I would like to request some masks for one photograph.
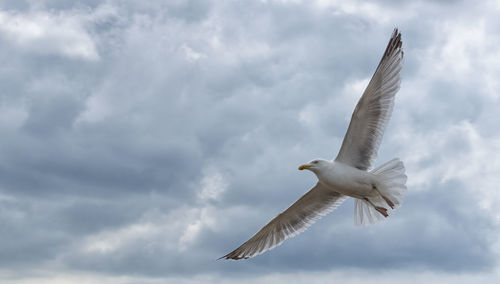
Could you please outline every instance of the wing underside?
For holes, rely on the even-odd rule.
[[[373,162],[377,155],[378,150],[386,125],[390,118],[393,108],[395,95],[399,89],[401,78],[401,73],[403,61],[403,56],[401,34],[395,29],[382,58],[375,72],[362,96],[359,101],[352,115],[351,121],[338,155],[335,160],[352,166],[362,170],[366,170],[371,168]]]
[[[221,258],[232,259],[238,259],[254,257],[281,244],[285,240],[302,232],[319,219],[333,210],[341,204],[347,197],[339,193],[330,190],[319,183],[287,209],[274,218],[251,238],[239,247]]]

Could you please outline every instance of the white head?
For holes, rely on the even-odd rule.
[[[315,159],[313,160],[312,160],[306,164],[304,164],[300,165],[298,169],[300,170],[304,170],[306,169],[316,173],[321,170],[321,169],[326,168],[330,165],[331,165],[331,162],[323,159]]]

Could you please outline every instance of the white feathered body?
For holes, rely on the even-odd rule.
[[[333,161],[328,163],[323,171],[315,171],[320,183],[332,190],[354,198],[362,199],[366,197],[370,197],[377,196],[378,194],[374,187],[376,187],[379,182],[376,175],[366,171],[361,170],[342,163]]]

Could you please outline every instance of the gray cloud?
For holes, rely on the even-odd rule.
[[[493,2],[471,7],[461,2],[424,2],[415,4],[389,1],[380,4],[278,1],[232,2],[158,1],[41,1],[37,2],[5,1],[1,3],[0,22],[10,23],[14,19],[46,31],[34,36],[29,29],[6,25],[0,29],[0,100],[0,158],[0,218],[5,229],[0,232],[2,243],[0,261],[5,282],[63,279],[67,282],[78,281],[68,275],[83,273],[93,278],[126,276],[122,283],[165,281],[182,282],[230,281],[236,278],[269,279],[280,272],[284,281],[296,273],[317,277],[336,271],[391,272],[414,274],[416,268],[436,276],[431,282],[456,274],[496,276],[498,256],[498,213],[494,210],[500,201],[495,193],[497,163],[484,164],[497,152],[499,137],[490,131],[495,125],[496,95],[497,53],[493,47],[498,41]],[[403,31],[406,60],[402,89],[398,94],[394,115],[381,148],[378,163],[399,155],[407,165],[410,188],[403,207],[385,223],[365,228],[354,227],[351,200],[308,230],[269,253],[240,263],[214,260],[244,241],[314,184],[314,176],[296,171],[296,165],[315,157],[333,158],[342,140],[352,111],[395,25]]]

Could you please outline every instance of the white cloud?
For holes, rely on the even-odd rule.
[[[185,44],[181,46],[181,49],[185,52],[185,56],[188,61],[191,62],[195,62],[206,55],[203,54],[195,51],[190,47],[187,45]]]
[[[415,15],[412,9],[407,9],[410,5],[390,7],[388,6],[383,6],[378,3],[375,3],[363,1],[350,1],[328,0],[317,0],[313,3],[320,9],[332,10],[333,13],[337,15],[348,15],[366,19],[375,23],[389,26],[393,25],[397,25],[397,23],[402,21],[402,17],[411,18]],[[404,11],[400,10],[404,9]]]
[[[166,214],[162,213],[156,210],[152,210],[145,213],[138,221],[113,230],[105,230],[86,237],[84,242],[81,245],[81,251],[85,254],[115,254],[119,252],[124,252],[129,248],[134,249],[136,244],[145,244],[146,251],[159,250],[167,252],[170,251],[177,251],[179,242],[182,242],[184,232],[190,230],[191,223],[197,212],[185,207],[183,207]]]
[[[228,183],[220,172],[220,171],[213,167],[209,167],[204,170],[203,176],[201,180],[201,189],[198,195],[199,198],[203,201],[218,200],[220,196],[228,187]]]
[[[172,276],[160,278],[153,277],[102,275],[94,273],[86,273],[78,271],[73,271],[70,273],[39,273],[40,275],[20,280],[12,280],[4,278],[3,282],[7,284],[13,283],[18,284],[62,283],[66,284],[95,283],[112,283],[125,284],[142,283],[149,284],[172,283],[186,284],[205,283],[221,283],[221,284],[238,282],[239,283],[274,283],[278,284],[295,283],[299,284],[320,283],[330,283],[332,279],[336,282],[349,284],[366,283],[383,283],[392,284],[407,283],[411,284],[426,283],[455,283],[459,284],[478,283],[495,283],[500,281],[500,271],[469,273],[466,272],[453,274],[424,271],[416,268],[407,270],[386,270],[382,271],[378,270],[367,271],[355,269],[336,270],[325,272],[298,272],[282,274],[283,273],[269,273],[265,275],[257,275],[234,276],[233,274],[216,276],[208,274],[197,275],[190,278]]]
[[[93,61],[99,60],[99,55],[95,43],[91,36],[85,29],[85,18],[78,14],[72,13],[61,13],[57,14],[40,11],[27,14],[23,14],[11,12],[0,11],[0,35],[7,39],[16,46],[31,53],[47,54],[59,55]]]
[[[478,202],[484,210],[488,210],[493,218],[500,218],[500,213],[497,209],[500,205],[500,195],[497,189],[497,185],[500,181],[498,174],[500,170],[500,161],[491,154],[500,152],[500,137],[482,137],[471,122],[463,121],[458,124],[427,133],[412,132],[400,133],[399,138],[400,143],[408,145],[404,154],[410,178],[408,182],[409,187],[418,190],[431,190],[434,183],[443,183],[451,180],[460,182],[476,199],[469,202]],[[419,165],[424,161],[429,161],[429,167]]]

